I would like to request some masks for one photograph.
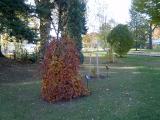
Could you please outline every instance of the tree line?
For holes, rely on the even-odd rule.
[[[0,18],[0,32],[1,34],[6,33],[10,36],[14,36],[20,41],[24,41],[22,40],[26,39],[30,42],[36,41],[39,40],[41,44],[40,55],[42,59],[44,54],[46,43],[49,38],[49,36],[51,29],[54,29],[56,36],[57,39],[65,35],[67,35],[74,40],[75,43],[83,61],[83,56],[81,52],[82,46],[82,39],[81,35],[86,33],[87,32],[85,15],[86,7],[86,1],[82,0],[34,0],[35,4],[36,5],[33,5],[27,4],[25,0],[16,0],[12,1],[8,0],[1,0],[0,3],[0,13],[1,11]],[[39,20],[39,25],[38,29],[36,28],[32,28],[28,25],[30,21],[33,17]],[[2,54],[0,50],[0,54],[2,57]]]
[[[132,0],[131,7],[129,11],[131,20],[126,24],[126,26],[131,33],[130,32],[130,36],[132,36],[134,40],[133,46],[132,47],[136,48],[137,51],[140,48],[145,48],[152,49],[153,45],[152,44],[153,34],[155,30],[156,29],[160,27],[160,7],[160,2],[156,0],[145,0],[141,1],[137,0]],[[98,38],[101,40],[103,49],[104,48],[109,47],[111,47],[113,43],[110,43],[110,37],[109,37],[112,32],[116,27],[120,26],[115,23],[114,20],[106,20],[107,16],[103,16],[103,13],[98,13],[101,14],[102,18],[99,19],[101,19],[106,18],[100,23],[102,23],[99,28],[98,34]],[[89,37],[92,37],[92,35],[87,35],[84,37],[84,41],[89,41]],[[124,35],[126,34],[121,31],[119,31],[119,34]],[[118,37],[115,41],[119,41]],[[113,36],[116,37],[116,36],[118,33]],[[127,43],[129,41],[125,41],[127,45]],[[148,43],[148,45],[145,44]],[[127,38],[127,35],[126,36]]]

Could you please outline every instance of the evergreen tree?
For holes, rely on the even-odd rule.
[[[46,0],[35,0],[36,5],[40,21],[40,27],[41,45],[42,51],[44,51],[44,47],[46,42],[48,39],[48,37],[51,25],[54,27],[56,34],[57,39],[65,35],[67,35],[73,39],[80,54],[81,62],[83,62],[83,56],[81,52],[82,46],[82,34],[85,34],[87,30],[85,25],[86,23],[85,16],[86,6],[85,1],[77,0],[52,0],[54,1]]]
[[[40,21],[39,34],[40,32],[40,56],[39,56],[42,60],[44,55],[46,43],[49,37],[51,22],[52,21],[51,18],[51,12],[54,7],[54,3],[49,0],[34,0],[36,5],[36,12],[38,15],[38,17]]]
[[[86,5],[85,1],[81,0],[70,0],[69,3],[68,11],[67,26],[66,25],[67,30],[66,30],[69,36],[74,39],[78,50],[80,54],[80,59],[82,64],[83,62],[83,55],[81,51],[82,47],[82,35],[86,33],[87,31],[85,24],[86,25],[85,13],[86,11]]]
[[[58,39],[66,34],[66,28],[65,30],[66,26],[68,17],[68,11],[67,11],[69,4],[69,0],[55,0],[55,8],[57,11],[57,15],[56,13],[57,17],[57,28],[56,33],[57,37],[56,35],[57,39]]]
[[[119,24],[117,26],[113,28],[109,34],[107,40],[108,42],[112,47],[115,53],[116,53],[121,57],[127,54],[127,53],[131,48],[133,44],[133,40],[131,32],[129,30],[127,25]]]
[[[23,40],[22,38],[26,39],[30,42],[34,40],[35,36],[35,33],[30,29],[28,25],[28,21],[27,19],[29,16],[31,12],[33,12],[29,5],[25,4],[25,0],[1,0],[0,3],[0,33],[7,33],[11,36],[15,36],[18,40]],[[0,56],[2,56],[1,51],[0,54],[1,54]],[[1,45],[0,43],[0,47],[1,49]]]

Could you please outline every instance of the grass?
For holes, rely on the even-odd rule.
[[[160,52],[160,46],[158,46],[152,49],[153,50],[147,49],[144,50],[147,52]]]
[[[86,52],[83,52],[84,55],[88,57],[90,57],[91,54],[92,57],[96,57],[97,52],[98,54],[98,56],[106,56],[107,52],[103,51],[90,51]]]
[[[54,104],[50,104],[43,101],[40,96],[40,82],[38,77],[34,77],[33,76],[31,80],[30,74],[32,74],[34,67],[32,68],[18,65],[19,71],[24,70],[29,77],[25,76],[25,80],[23,80],[24,76],[17,71],[18,77],[13,77],[13,81],[11,76],[6,78],[6,82],[5,80],[1,81],[2,76],[5,77],[4,73],[8,73],[0,70],[0,88],[0,120],[159,120],[160,116],[160,96],[159,92],[160,88],[160,58],[156,57],[134,56],[130,56],[127,58],[123,58],[119,60],[116,64],[110,64],[109,78],[101,79],[95,79],[89,81],[89,88],[92,93],[91,96],[85,97],[67,102],[62,102]],[[83,67],[82,72],[88,72],[90,68],[88,67],[87,62]],[[13,73],[15,69],[12,70],[10,69],[17,66],[6,67],[7,71],[10,70],[9,75],[14,75],[10,73]],[[100,71],[102,74],[106,74],[103,64],[100,65]],[[104,63],[102,60],[101,63]],[[19,80],[16,79],[19,78]]]

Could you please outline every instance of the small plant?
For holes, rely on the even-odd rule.
[[[95,67],[91,69],[91,73],[93,77],[96,77],[97,75],[96,67],[94,66]]]

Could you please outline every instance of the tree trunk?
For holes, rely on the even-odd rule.
[[[136,39],[136,51],[138,51],[138,44]]]
[[[48,19],[46,19],[40,20],[40,37],[41,41],[40,48],[40,58],[43,59],[45,52],[46,47],[48,39],[49,39],[50,25],[50,21],[48,16]]]
[[[136,40],[136,44],[135,48],[136,46],[136,51],[138,51],[138,45],[137,41],[138,43],[137,39],[138,41],[137,32],[137,26],[135,30],[136,31],[135,36]]]
[[[148,48],[151,49],[153,48],[152,43],[152,23],[150,23],[149,30],[149,44]]]
[[[6,57],[2,54],[1,47],[1,42],[0,44],[0,57]]]
[[[39,30],[40,34],[40,48],[39,55],[39,59],[43,59],[44,57],[44,55],[46,47],[46,42],[48,41],[49,37],[50,29],[51,21],[50,19],[51,15],[51,11],[49,7],[45,7],[42,9],[45,9],[49,12],[47,13],[39,13],[39,15],[38,15],[40,18],[40,26]],[[45,5],[49,6],[47,5],[49,5],[49,0],[42,0],[38,1],[40,0],[35,0],[36,6]]]
[[[114,58],[113,47],[111,45],[110,48],[108,52],[109,57],[109,61],[110,63],[114,63]]]

